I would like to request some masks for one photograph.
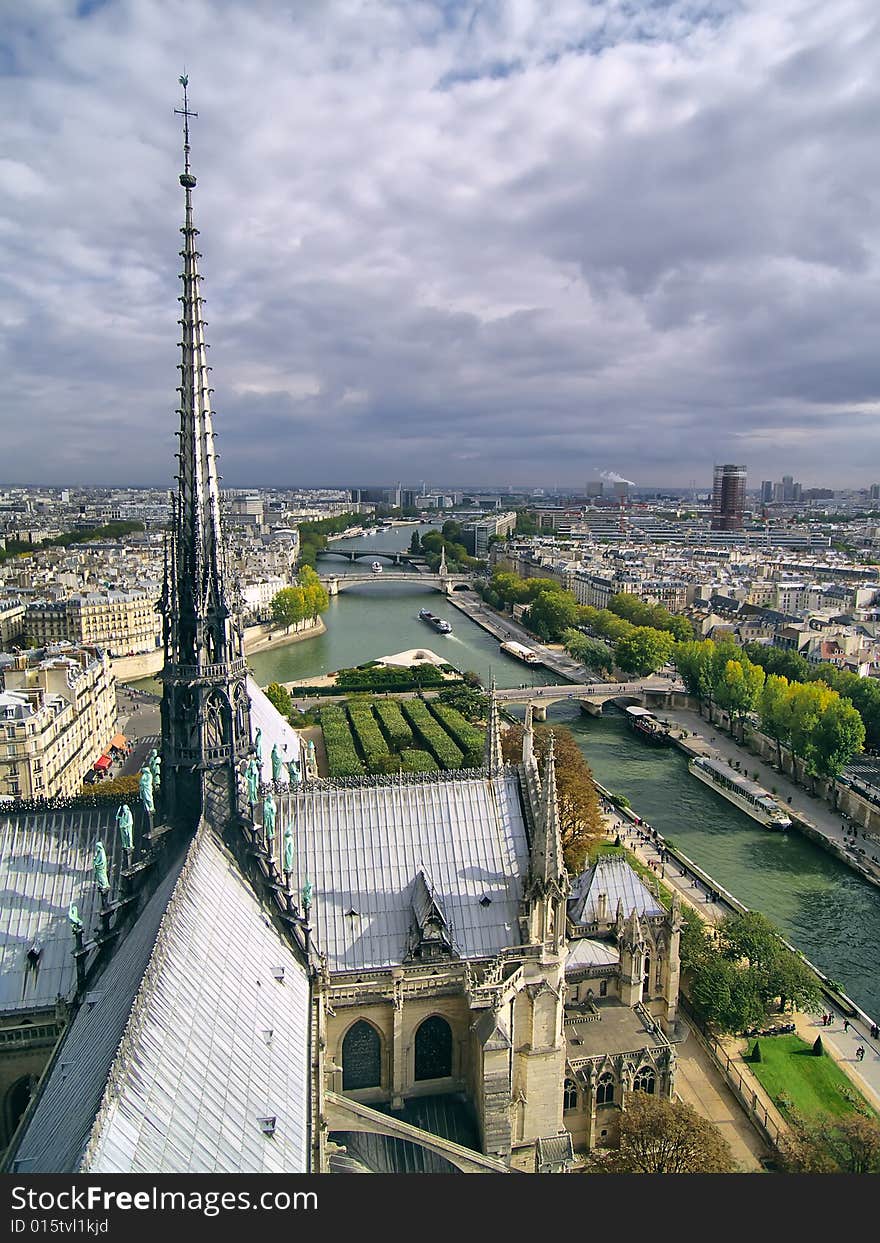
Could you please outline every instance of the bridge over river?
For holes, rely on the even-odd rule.
[[[611,702],[622,704],[640,704],[647,707],[659,707],[666,703],[671,695],[684,693],[684,686],[676,680],[653,676],[624,683],[616,682],[594,682],[583,684],[569,683],[545,686],[529,686],[496,690],[495,695],[500,704],[532,703],[535,719],[545,719],[547,706],[562,701],[576,700],[591,715],[600,715],[604,704]]]

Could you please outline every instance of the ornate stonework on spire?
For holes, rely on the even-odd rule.
[[[185,168],[179,179],[185,197],[182,292],[179,428],[177,490],[172,500],[172,524],[160,610],[164,618],[165,663],[163,671],[162,738],[166,817],[198,823],[209,787],[221,812],[226,805],[230,814],[238,808],[236,765],[250,747],[250,709],[241,631],[229,604],[220,516],[220,499],[205,332],[192,201],[196,180],[190,169],[189,119],[197,115],[187,107],[187,78],[182,76],[184,132]]]
[[[532,846],[530,872],[530,887],[534,893],[561,895],[567,888],[566,876],[561,841],[560,822],[556,783],[554,739],[552,733],[542,782],[540,816]]]
[[[489,712],[485,743],[485,763],[491,773],[500,772],[504,764],[502,748],[502,730],[499,710],[495,692],[496,687],[493,679],[490,694]]]

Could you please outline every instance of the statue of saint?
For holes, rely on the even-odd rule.
[[[306,877],[301,894],[303,907],[306,914],[307,914],[312,904],[313,887],[308,877]]]
[[[289,784],[293,787],[299,785],[301,778],[300,766],[298,760],[294,759],[287,762],[287,767],[289,779]]]
[[[103,893],[108,891],[110,887],[107,869],[107,858],[105,849],[102,843],[98,841],[95,848],[93,867],[95,881],[99,889]]]
[[[153,778],[149,767],[145,765],[140,774],[139,789],[139,794],[145,810],[148,814],[153,815],[155,810],[153,798]]]
[[[68,912],[68,917],[74,933],[81,932],[83,928],[83,924],[78,912],[77,906],[71,901]]]
[[[289,875],[293,871],[294,857],[294,841],[291,826],[288,824],[285,828],[283,838],[283,868],[285,873]]]
[[[161,759],[155,747],[151,752],[148,764],[152,776],[154,789],[157,791],[161,783]]]
[[[128,804],[122,804],[118,809],[116,815],[116,822],[119,829],[122,845],[125,850],[133,850],[133,817],[131,809]]]
[[[284,762],[276,742],[273,746],[271,754],[272,776],[272,780],[277,783],[282,781],[284,769]]]
[[[275,835],[276,808],[274,799],[271,794],[267,794],[263,802],[263,822],[266,838],[269,845],[274,841]]]
[[[247,789],[248,802],[252,806],[256,805],[258,801],[260,778],[259,767],[255,757],[251,756],[248,760],[245,773],[245,778]]]
[[[254,737],[253,747],[257,763],[262,773],[262,732],[260,727],[258,727]]]

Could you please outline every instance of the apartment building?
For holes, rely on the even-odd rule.
[[[108,745],[116,730],[116,690],[108,658],[93,647],[68,647],[29,652],[7,658],[1,666],[3,684],[0,701],[0,796],[16,798],[50,798],[75,795],[81,790],[83,778]]]
[[[37,601],[27,607],[25,622],[26,641],[30,647],[41,647],[62,642],[78,644],[95,644],[107,649],[113,657],[152,650],[161,645],[161,620],[155,606],[158,592],[135,588],[128,590],[113,590],[75,594],[59,601]]]

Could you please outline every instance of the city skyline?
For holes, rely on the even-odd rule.
[[[641,486],[710,489],[714,462],[745,462],[754,481],[791,472],[807,486],[870,487],[863,465],[880,446],[873,422],[879,385],[872,338],[877,302],[870,120],[878,102],[870,71],[876,19],[866,0],[846,0],[829,12],[800,0],[782,0],[768,16],[759,4],[717,5],[698,19],[677,5],[624,16],[613,4],[502,9],[374,4],[358,14],[332,3],[291,16],[271,2],[242,10],[217,0],[189,4],[194,166],[204,188],[209,337],[217,352],[217,427],[230,468],[224,487],[332,485],[434,475],[473,485],[490,475],[573,489],[612,466]],[[177,169],[173,142],[179,45],[173,5],[59,1],[9,19],[0,70],[6,101],[3,246],[7,439],[0,483],[171,485],[167,463],[175,425],[174,264]]]

